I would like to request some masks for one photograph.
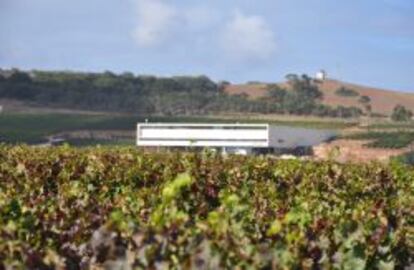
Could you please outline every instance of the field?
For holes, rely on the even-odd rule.
[[[175,117],[119,115],[108,115],[61,113],[9,113],[5,114],[0,114],[0,142],[37,144],[45,141],[47,136],[80,131],[98,133],[97,138],[85,138],[81,136],[77,136],[68,140],[69,144],[79,146],[102,144],[122,145],[126,144],[133,145],[135,137],[135,127],[138,122],[144,122],[146,118],[151,122],[229,122],[258,123],[266,123],[313,128],[338,129],[349,127],[356,124],[351,122],[337,121],[333,121],[318,119],[295,118],[278,116],[264,118],[257,116],[244,117],[235,115],[211,116],[197,116],[191,117],[187,116]],[[113,140],[108,138],[107,134],[119,133],[120,132],[129,133],[122,136],[122,139]]]
[[[366,147],[375,148],[382,148],[399,149],[407,147],[414,143],[414,132],[401,131],[399,132],[384,132],[372,131],[370,132],[360,133],[344,137],[348,139],[361,140],[367,140],[372,141],[366,144]]]
[[[13,113],[0,115],[0,141],[11,143],[26,143],[30,144],[43,142],[47,136],[66,132],[77,131],[99,131],[103,132],[118,131],[134,131],[138,122],[144,122],[147,117],[139,116],[122,116],[74,114],[49,113],[45,114],[41,113],[29,114],[23,113]],[[156,122],[169,122],[174,121],[179,122],[198,121],[208,121],[195,117],[149,117],[150,120]],[[72,140],[75,144],[90,145],[98,142],[107,144],[112,142],[102,140],[77,140]],[[133,143],[135,135],[132,135],[130,143]]]
[[[4,114],[0,116],[0,137],[3,141],[13,143],[19,142],[22,143],[39,143],[45,140],[45,137],[61,132],[76,130],[103,130],[132,129],[136,126],[137,118],[131,117],[115,117],[107,116],[85,115],[61,114]]]
[[[332,162],[314,162],[282,161],[261,157],[223,156],[208,152],[198,153],[147,153],[128,148],[71,148],[66,146],[57,148],[33,148],[25,146],[4,146],[0,147],[0,268],[13,269],[120,269],[129,266],[135,269],[392,269],[402,269],[414,262],[414,169],[397,164],[343,165]]]

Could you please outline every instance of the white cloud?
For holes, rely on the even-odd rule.
[[[266,60],[273,54],[276,48],[275,36],[271,28],[261,16],[247,16],[237,10],[230,21],[225,24],[220,39],[221,45],[227,55],[236,60],[244,61],[249,60]]]
[[[161,47],[165,44],[179,47],[192,45],[194,50],[198,49],[202,51],[216,55],[224,55],[228,60],[243,61],[259,61],[268,60],[272,55],[276,48],[275,36],[272,30],[263,17],[259,16],[248,16],[239,11],[230,14],[217,10],[207,5],[198,5],[183,7],[179,5],[174,5],[166,0],[132,0],[135,6],[136,15],[133,36],[138,46],[150,48],[155,47]]]
[[[178,12],[174,7],[167,4],[161,0],[134,0],[136,11],[136,24],[132,34],[135,40],[139,46],[146,47],[157,46],[169,38],[177,25],[177,20]]]

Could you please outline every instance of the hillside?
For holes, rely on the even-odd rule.
[[[35,107],[82,111],[89,111],[122,114],[161,115],[167,116],[186,115],[219,115],[224,113],[283,114],[306,116],[346,118],[358,118],[366,112],[367,105],[359,102],[360,96],[369,96],[372,100],[371,106],[374,113],[389,114],[398,103],[408,108],[414,108],[414,95],[374,89],[330,80],[315,86],[314,80],[306,75],[300,76],[294,75],[296,79],[291,78],[289,86],[294,88],[293,92],[282,91],[282,99],[276,97],[272,99],[254,99],[267,94],[267,84],[255,84],[228,86],[225,84],[217,83],[205,76],[191,77],[162,77],[135,75],[130,73],[116,74],[110,72],[98,73],[72,72],[26,71],[12,70],[8,72],[0,73],[0,105],[6,111],[21,104],[29,105]],[[344,94],[351,92],[357,96],[350,97],[338,96],[335,91],[341,87],[346,87]],[[319,87],[323,91],[324,103],[319,102],[320,94]],[[244,93],[253,98],[249,98],[233,95]],[[285,82],[282,86],[288,86]]]
[[[362,108],[362,105],[358,101],[359,97],[346,97],[337,95],[335,91],[341,87],[345,87],[357,91],[362,96],[366,96],[370,97],[372,110],[375,113],[389,115],[397,104],[400,104],[408,108],[414,108],[414,94],[400,92],[375,88],[348,83],[335,80],[326,80],[326,81],[319,83],[319,89],[324,93],[323,103],[332,106],[338,106],[340,105],[348,107],[354,106]],[[257,98],[265,96],[267,93],[267,84],[245,84],[243,85],[230,85],[225,88],[225,91],[229,94],[235,95],[240,94],[246,94],[252,98]],[[286,83],[280,83],[279,86],[286,86]]]

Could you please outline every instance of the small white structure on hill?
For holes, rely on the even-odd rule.
[[[325,81],[327,78],[327,72],[324,70],[320,70],[320,71],[316,73],[316,79],[318,80]]]
[[[141,123],[137,125],[137,146],[142,147],[171,147],[178,148],[182,147],[205,148],[205,147],[222,149],[223,152],[240,154],[261,153],[283,153],[291,151],[297,152],[298,150],[303,151],[315,145],[334,137],[334,133],[330,131],[314,130],[303,128],[298,128],[279,126],[272,126],[268,124],[219,124],[213,123],[207,124],[189,123]]]

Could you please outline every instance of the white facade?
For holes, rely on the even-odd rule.
[[[181,147],[220,148],[223,154],[235,154],[244,155],[262,153],[262,154],[273,153],[283,154],[284,153],[306,153],[306,149],[331,139],[336,136],[336,132],[328,130],[317,130],[306,128],[301,128],[282,126],[273,126],[266,124],[213,124],[161,123],[141,123],[137,125],[137,146],[142,147]]]
[[[326,71],[322,70],[320,71],[316,74],[316,78],[317,80],[321,80],[323,81],[327,79],[327,75]]]
[[[269,125],[265,124],[203,124],[159,123],[142,123],[137,125],[137,146],[181,147],[215,147],[238,148],[269,148]]]

